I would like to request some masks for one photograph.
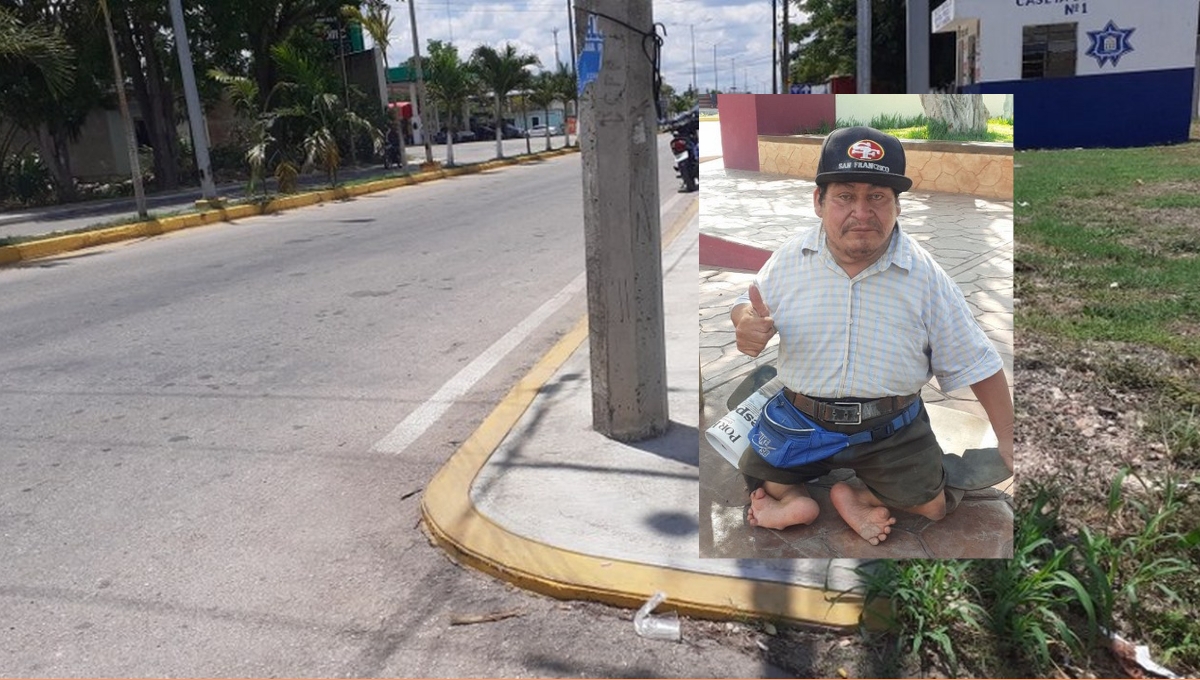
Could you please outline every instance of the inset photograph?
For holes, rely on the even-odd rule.
[[[701,168],[699,309],[701,382],[700,469],[700,556],[718,558],[1010,558],[1013,541],[1012,271],[1013,223],[1012,95],[854,95],[720,95],[716,114],[701,118],[700,144]]]

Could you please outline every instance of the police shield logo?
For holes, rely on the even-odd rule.
[[[1098,31],[1086,31],[1092,43],[1085,54],[1096,59],[1099,67],[1103,67],[1107,63],[1111,63],[1115,68],[1122,56],[1135,51],[1129,39],[1135,29],[1131,28],[1125,29],[1117,27],[1113,20],[1109,20],[1103,29]]]
[[[881,145],[872,140],[865,139],[854,143],[848,148],[847,153],[851,158],[864,161],[875,161],[881,159],[884,155],[884,151]]]

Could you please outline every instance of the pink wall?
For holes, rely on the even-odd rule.
[[[815,130],[820,128],[822,122],[826,122],[829,128],[834,127],[836,118],[835,107],[835,94],[800,95],[779,94],[781,95],[755,95],[757,109],[758,135],[789,135],[796,134],[801,130]]]
[[[823,121],[831,127],[835,121],[835,95],[778,95],[722,94],[718,96],[722,150],[725,168],[759,171],[757,135],[785,135],[798,134],[801,129],[818,129]]]
[[[748,94],[719,94],[717,103],[720,118],[721,144],[724,167],[730,169],[737,169],[759,171],[757,143],[757,120],[755,99],[756,95]]]

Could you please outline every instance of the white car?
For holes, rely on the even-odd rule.
[[[526,132],[526,136],[532,138],[546,136],[548,130],[551,136],[558,134],[558,129],[553,126],[537,125],[532,127]]]

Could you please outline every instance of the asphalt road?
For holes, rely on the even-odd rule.
[[[628,611],[535,596],[453,563],[420,531],[418,501],[424,484],[513,384],[586,310],[582,292],[552,312],[411,444],[396,452],[378,452],[374,446],[452,377],[579,276],[584,269],[579,155],[399,189],[349,201],[184,231],[0,269],[0,655],[4,676],[737,676],[773,674],[756,648],[707,632],[725,628],[686,620],[683,645],[637,638]],[[660,165],[663,203],[677,188],[664,151]],[[451,625],[455,616],[515,614],[507,619],[473,625]]]

